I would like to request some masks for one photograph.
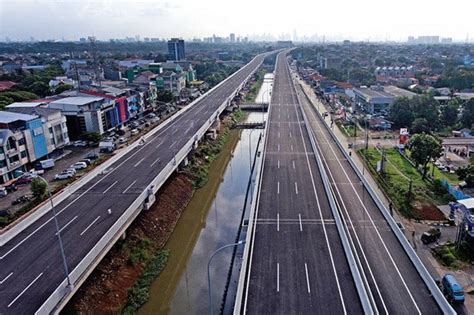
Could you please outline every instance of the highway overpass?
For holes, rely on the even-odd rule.
[[[199,140],[227,106],[249,78],[261,64],[266,54],[257,56],[247,65],[173,117],[172,120],[148,134],[144,145],[135,144],[103,172],[94,176],[77,190],[71,193],[55,206],[69,270],[69,275],[73,285],[68,287],[60,253],[51,209],[14,234],[2,235],[0,254],[0,314],[43,314],[59,310],[72,295],[143,208],[149,206],[154,200],[154,194],[196,145]]]

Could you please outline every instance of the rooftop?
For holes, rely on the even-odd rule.
[[[365,98],[371,99],[372,98],[393,98],[393,95],[390,94],[384,91],[375,90],[370,88],[364,87],[360,87],[362,88],[354,88],[354,92],[359,94],[363,96]]]
[[[406,97],[410,99],[416,96],[417,94],[413,92],[403,89],[393,85],[389,85],[391,86],[386,86],[384,87],[384,91],[396,97]]]
[[[32,108],[37,107],[46,103],[43,102],[16,102],[11,104],[5,107],[9,109],[14,108],[21,108],[30,107]]]
[[[75,96],[73,97],[68,97],[51,102],[50,104],[54,105],[55,104],[64,104],[75,105],[79,106],[84,105],[103,100],[103,97],[89,97]]]
[[[36,115],[46,117],[52,114],[54,114],[60,112],[60,110],[58,109],[47,108],[39,107],[15,107],[13,108],[9,108],[9,111],[17,113],[25,114],[30,115]]]
[[[20,120],[27,121],[32,120],[38,118],[38,116],[34,115],[25,114],[12,112],[4,111],[0,111],[0,123],[8,124],[9,123]]]

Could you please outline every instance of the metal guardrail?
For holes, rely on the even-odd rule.
[[[315,142],[313,134],[307,117],[304,109],[301,108],[302,115],[305,123],[305,127],[308,134],[315,158],[323,183],[324,187],[336,225],[348,262],[361,303],[365,314],[374,314],[374,312],[362,278],[361,273],[355,259],[346,231],[346,227],[343,223],[337,206],[334,197],[331,186],[329,182],[327,173],[322,162],[320,154]],[[290,77],[291,85],[294,89],[294,82]],[[299,96],[295,89],[295,91],[299,101]]]
[[[316,110],[318,117],[328,131],[334,141],[338,146],[346,159],[354,170],[371,197],[374,201],[405,251],[421,277],[430,291],[433,297],[444,314],[457,314],[444,297],[439,288],[411,246],[393,218],[378,196],[374,191],[359,169],[330,128],[320,113]],[[304,89],[301,89],[311,104],[313,104],[310,98]]]
[[[42,314],[57,313],[65,304],[72,295],[79,287],[109,250],[142,210],[143,204],[149,194],[149,189],[156,193],[161,186],[193,149],[195,141],[201,138],[214,122],[218,116],[228,105],[228,103],[242,87],[249,78],[261,65],[261,62],[247,77],[239,87],[225,100],[196,133],[183,147],[138,197],[89,252],[74,269],[70,274],[71,282],[76,285],[71,291],[65,278],[58,287],[34,314]],[[216,88],[233,76],[231,76],[208,92]],[[259,56],[256,56],[252,61]]]

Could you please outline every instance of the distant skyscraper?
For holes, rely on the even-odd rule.
[[[169,59],[172,60],[184,60],[185,58],[185,49],[184,40],[176,38],[172,38],[172,39],[168,41],[168,51]]]
[[[232,33],[229,35],[229,39],[231,43],[234,43],[235,41],[235,35],[236,34]]]

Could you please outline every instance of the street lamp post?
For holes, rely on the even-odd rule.
[[[42,177],[36,174],[36,176],[46,184],[47,188],[48,196],[51,206],[53,214],[54,222],[55,222],[56,234],[58,238],[59,245],[64,269],[66,276],[69,289],[70,287],[71,289],[72,285],[69,275],[69,272],[65,253],[62,238],[60,232],[59,225],[57,217],[57,214],[54,205],[50,188],[49,183]]]
[[[246,243],[245,239],[244,241],[238,241],[240,242],[225,245],[219,248],[213,252],[208,262],[207,270],[208,280],[208,286],[209,306],[209,314],[213,315],[212,300],[211,282],[210,277],[210,265],[215,255],[226,248],[233,247],[244,244]]]

